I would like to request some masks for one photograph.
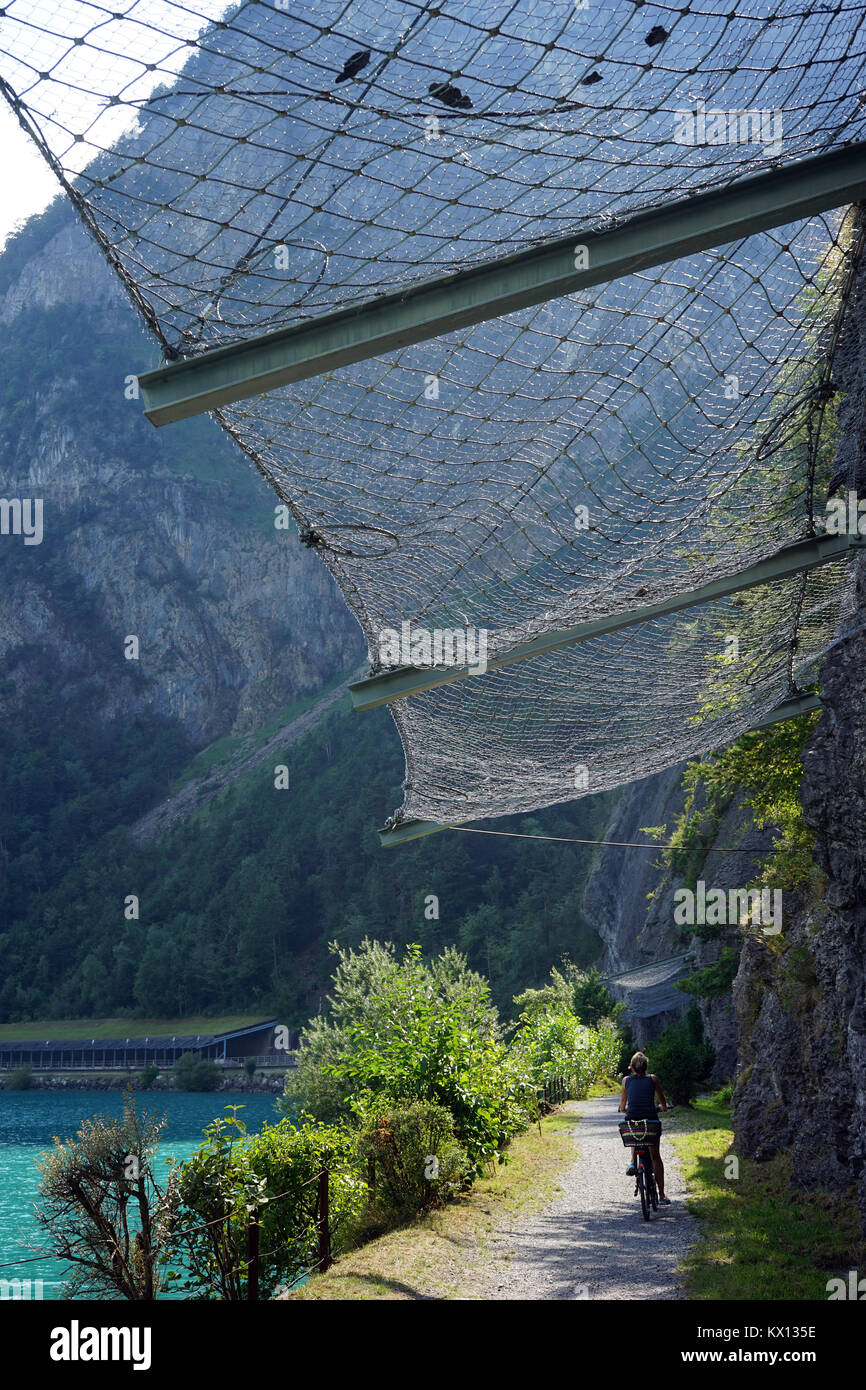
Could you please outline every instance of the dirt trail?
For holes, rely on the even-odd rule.
[[[496,1230],[484,1255],[483,1288],[473,1289],[472,1298],[517,1300],[576,1299],[637,1300],[676,1299],[683,1296],[677,1268],[696,1235],[696,1220],[686,1209],[684,1184],[671,1147],[663,1135],[661,1153],[666,1168],[666,1191],[672,1206],[659,1209],[648,1223],[641,1218],[639,1199],[633,1196],[634,1184],[625,1175],[629,1151],[622,1146],[617,1130],[617,1097],[608,1097],[566,1105],[575,1115],[575,1161],[559,1179],[562,1192],[538,1214]]]

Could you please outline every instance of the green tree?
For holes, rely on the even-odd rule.
[[[705,1039],[701,1017],[697,1005],[693,1003],[683,1018],[667,1029],[647,1049],[651,1071],[659,1077],[668,1098],[674,1104],[689,1106],[697,1094],[700,1084],[706,1081],[712,1068],[715,1056],[713,1046]]]
[[[393,1104],[425,1100],[445,1107],[452,1113],[456,1136],[475,1167],[495,1156],[511,1136],[525,1124],[526,1085],[513,1077],[487,982],[469,968],[464,958],[451,947],[430,963],[423,962],[419,946],[408,946],[399,959],[393,946],[366,940],[356,952],[332,947],[338,959],[329,1017],[313,1020],[303,1034],[298,1071],[287,1078],[287,1097],[326,1114],[350,1114],[355,1107],[366,1111],[370,1103]]]
[[[222,1074],[218,1064],[209,1059],[203,1059],[199,1054],[183,1053],[176,1061],[172,1069],[174,1084],[178,1090],[194,1092],[215,1090],[219,1084]]]

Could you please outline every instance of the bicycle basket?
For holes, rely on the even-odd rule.
[[[620,1123],[619,1128],[624,1146],[632,1147],[637,1144],[653,1143],[658,1139],[661,1129],[660,1120],[626,1120]]]

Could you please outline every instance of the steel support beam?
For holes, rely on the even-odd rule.
[[[170,423],[456,330],[781,225],[866,198],[866,142],[860,142],[626,218],[610,229],[587,229],[448,276],[413,283],[406,288],[306,322],[161,367],[139,377],[145,414],[155,426]]]
[[[782,702],[754,724],[748,732],[756,731],[821,708],[821,700],[819,694],[807,692],[798,696],[792,697]],[[379,831],[380,845],[387,847],[403,843],[451,828],[459,828],[459,822],[448,825],[426,820],[407,820],[394,829]]]
[[[811,569],[824,564],[844,559],[851,550],[866,545],[866,537],[842,534],[809,538],[792,544],[739,572],[653,604],[582,623],[568,629],[554,630],[487,659],[486,671],[497,670],[515,662],[536,657],[610,633]],[[405,698],[442,685],[470,678],[472,674],[467,666],[437,667],[395,667],[349,684],[355,710],[364,710]]]
[[[754,724],[749,732],[766,728],[780,722],[822,709],[821,697],[816,693],[810,691],[787,699]]]

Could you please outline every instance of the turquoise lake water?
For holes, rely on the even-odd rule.
[[[122,1114],[123,1095],[121,1091],[0,1091],[0,1266],[11,1260],[29,1259],[44,1246],[44,1237],[34,1221],[33,1209],[36,1201],[39,1177],[35,1161],[41,1152],[52,1147],[52,1137],[74,1138],[81,1121],[97,1114]],[[168,1172],[164,1162],[170,1157],[184,1159],[200,1145],[203,1129],[229,1105],[243,1105],[238,1114],[250,1132],[258,1132],[264,1124],[279,1120],[273,1095],[241,1093],[155,1093],[136,1094],[137,1109],[168,1116],[155,1163],[155,1176]],[[62,1265],[53,1259],[45,1258],[12,1268],[0,1269],[0,1278],[41,1279],[43,1299],[61,1298]]]

